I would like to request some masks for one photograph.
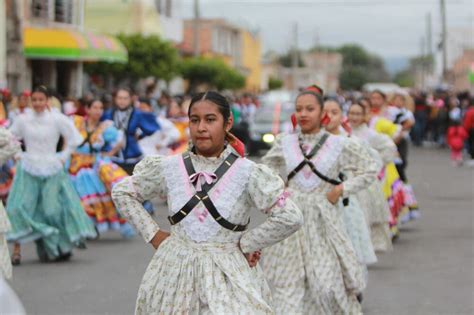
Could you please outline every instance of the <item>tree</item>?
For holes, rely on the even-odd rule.
[[[268,90],[273,90],[280,89],[283,85],[283,81],[277,78],[271,77],[269,79],[268,86]]]
[[[136,80],[150,76],[169,82],[178,72],[179,68],[179,58],[178,51],[174,48],[172,44],[164,40],[157,36],[144,36],[136,34],[134,35],[119,35],[118,38],[124,44],[128,51],[128,62],[123,64],[117,63],[112,63],[100,62],[87,64],[85,68],[86,72],[93,75],[111,76],[119,80],[126,79]]]
[[[372,82],[385,82],[389,80],[389,76],[384,66],[383,60],[378,56],[370,54],[362,46],[351,44],[342,46],[337,51],[343,55],[343,63],[342,70],[339,77],[341,86],[344,89],[360,89],[365,83]]]
[[[340,83],[341,88],[347,90],[360,90],[365,83],[369,82],[367,74],[362,67],[345,67],[341,72],[339,77]]]
[[[245,86],[245,77],[236,70],[227,65],[225,62],[219,59],[197,58],[188,58],[183,61],[180,68],[180,72],[184,79],[189,80],[189,91],[195,91],[199,85],[206,84],[211,86],[220,90],[229,89],[239,89]]]
[[[290,50],[289,52],[284,55],[280,56],[278,62],[284,67],[292,67],[293,53],[294,50]],[[298,57],[298,67],[305,67],[305,64],[302,58],[300,53],[299,52],[297,53]]]
[[[394,75],[393,80],[395,83],[402,87],[413,87],[415,82],[414,76],[412,71],[410,69],[406,69],[401,71],[400,71]]]

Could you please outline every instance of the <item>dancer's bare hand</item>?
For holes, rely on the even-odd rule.
[[[255,251],[253,252],[244,254],[245,258],[247,259],[248,263],[251,268],[255,267],[259,261],[261,256],[261,251]]]
[[[161,244],[164,240],[170,236],[170,233],[163,231],[159,230],[161,231],[158,231],[150,242],[155,249],[158,249]]]
[[[329,202],[334,205],[338,202],[339,198],[342,196],[343,192],[343,186],[341,185],[337,185],[330,191],[326,195]]]

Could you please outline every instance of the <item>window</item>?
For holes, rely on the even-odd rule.
[[[73,5],[72,0],[55,0],[54,15],[54,20],[57,22],[67,23],[71,24],[72,22],[72,11]]]
[[[32,16],[35,18],[49,19],[49,1],[47,0],[32,0],[31,2],[31,6]]]

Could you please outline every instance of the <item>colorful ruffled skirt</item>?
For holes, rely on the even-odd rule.
[[[408,212],[408,207],[405,206],[405,196],[404,185],[400,178],[398,172],[394,163],[389,163],[381,172],[379,175],[379,179],[382,181],[383,185],[384,194],[389,204],[390,210],[390,218],[389,222],[392,235],[398,234],[398,225],[401,217],[405,216]]]
[[[21,161],[17,166],[16,173],[8,199],[6,210],[10,220],[12,229],[7,236],[8,241],[23,243],[36,241],[38,256],[42,261],[55,259],[71,252],[74,246],[80,246],[89,238],[95,238],[96,234],[93,224],[84,212],[77,194],[67,174],[62,170],[55,174],[45,177],[31,175],[23,169]]]
[[[79,196],[84,209],[94,223],[99,233],[103,233],[109,230],[119,230],[124,237],[131,237],[135,235],[133,229],[117,211],[111,199],[111,190],[116,183],[128,176],[126,172],[116,164],[107,159],[97,158],[93,155],[79,154],[73,154],[68,169],[71,180]]]

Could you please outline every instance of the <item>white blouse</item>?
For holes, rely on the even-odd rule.
[[[46,111],[39,113],[34,111],[18,116],[11,128],[11,132],[18,138],[23,140],[27,151],[23,153],[21,157],[23,169],[34,176],[50,176],[55,174],[63,169],[63,164],[74,150],[78,146],[82,143],[83,139],[68,117],[56,111]],[[65,144],[61,152],[55,152],[60,136],[64,136]]]

